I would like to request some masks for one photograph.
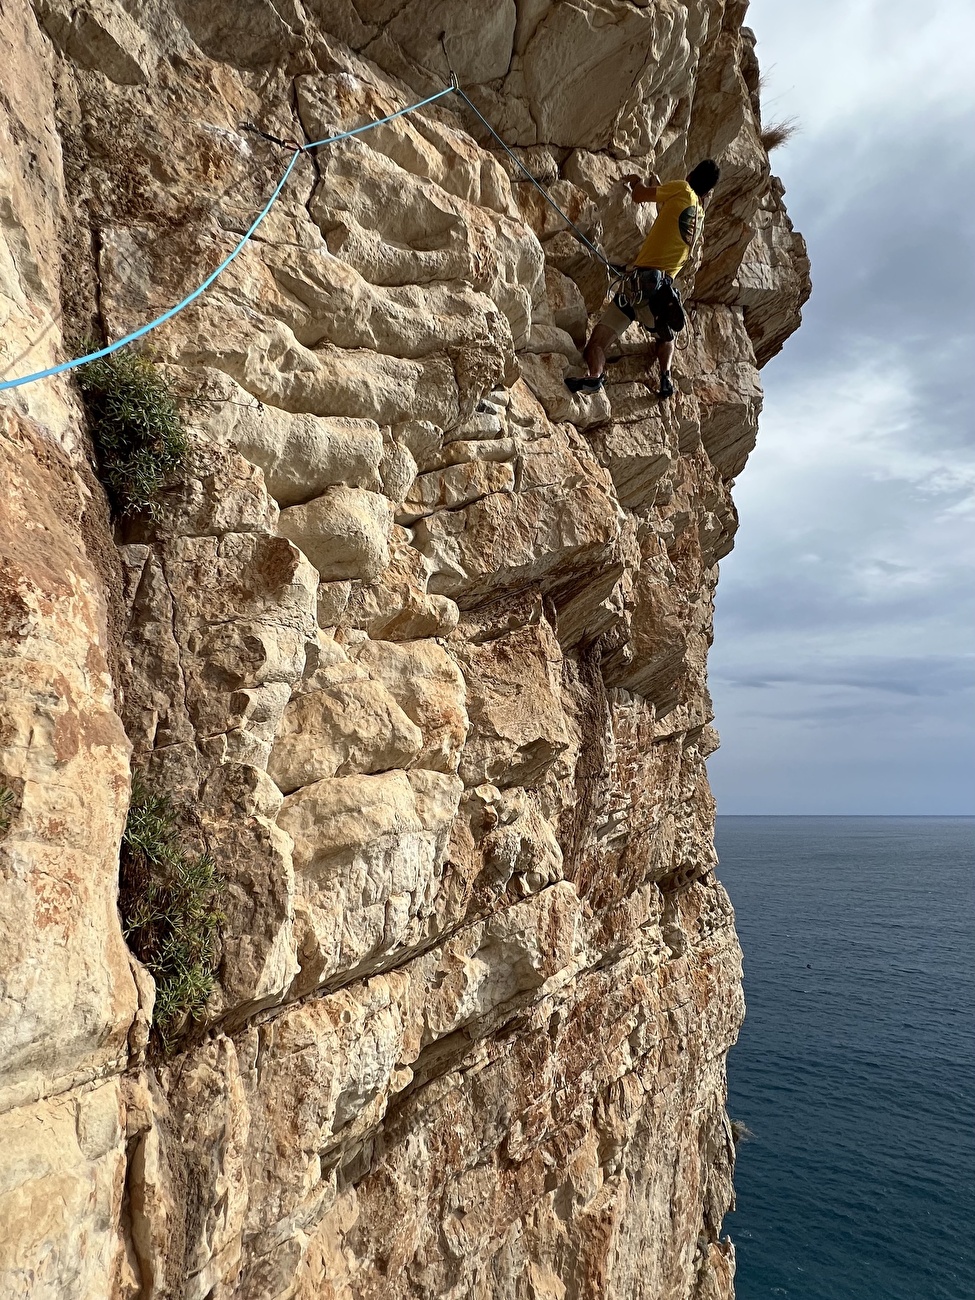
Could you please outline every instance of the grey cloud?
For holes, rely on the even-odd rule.
[[[776,90],[775,116],[806,110],[806,131],[772,160],[784,173],[790,214],[809,241],[815,289],[801,331],[764,373],[767,403],[757,448],[736,489],[743,524],[737,548],[722,564],[711,680],[723,748],[710,763],[720,812],[975,812],[972,630],[975,626],[975,509],[962,513],[975,494],[975,430],[971,396],[975,332],[975,226],[967,218],[975,200],[975,152],[967,119],[973,97],[966,31],[975,36],[975,15],[963,0],[938,6],[938,21],[951,23],[959,44],[913,52],[932,24],[917,28],[909,0],[820,0],[817,9],[837,51],[836,68],[824,64],[808,35],[808,0],[753,0],[750,16],[766,71],[773,62],[773,87],[797,85],[798,94]],[[856,10],[863,68],[847,63],[848,15]],[[946,85],[968,87],[955,105],[943,91]],[[859,377],[878,392],[857,403]],[[825,111],[849,100],[849,112]],[[907,66],[915,79],[897,82]]]
[[[957,658],[930,656],[887,658],[873,656],[853,661],[818,661],[792,668],[765,666],[754,669],[726,669],[714,679],[728,686],[765,690],[778,685],[797,683],[807,686],[821,686],[892,694],[920,698],[952,696],[975,689],[975,655]]]
[[[765,635],[776,629],[786,631],[792,639],[820,631],[833,637],[868,627],[878,628],[889,640],[899,625],[908,620],[917,625],[947,616],[952,620],[969,616],[975,625],[975,600],[958,596],[956,583],[944,578],[934,581],[916,596],[889,597],[885,600],[852,599],[842,593],[843,575],[833,571],[817,582],[808,580],[784,559],[774,574],[770,574],[759,584],[738,587],[725,593],[719,606],[721,634],[739,638],[750,633]]]
[[[793,215],[809,242],[813,265],[814,296],[806,310],[806,337],[802,348],[833,356],[853,339],[903,340],[904,347],[928,352],[935,365],[945,337],[973,334],[972,303],[975,293],[975,235],[965,216],[975,202],[975,169],[970,149],[961,161],[951,142],[938,137],[937,125],[933,136],[904,141],[879,139],[874,146],[888,161],[888,172],[863,180],[856,157],[837,167],[844,142],[833,139],[817,142],[802,162],[812,176],[830,176],[833,203],[799,185],[786,197]],[[798,363],[794,351],[786,355],[786,369],[794,369]],[[845,193],[842,204],[834,209],[836,187]]]

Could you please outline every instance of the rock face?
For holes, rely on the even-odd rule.
[[[734,1252],[721,1227],[732,1197],[733,1146],[725,1110],[725,1057],[741,1022],[740,957],[730,904],[717,878],[705,760],[716,744],[705,674],[718,561],[731,549],[737,520],[729,489],[754,444],[762,395],[757,371],[797,325],[809,268],[759,141],[757,71],[742,0],[356,1],[35,0],[0,7],[5,62],[0,100],[0,314],[4,378],[50,366],[94,329],[114,339],[183,297],[229,252],[277,184],[287,153],[236,128],[248,119],[275,135],[316,141],[441,90],[445,50],[466,89],[570,214],[618,261],[632,255],[652,214],[629,205],[619,177],[633,170],[677,174],[705,154],[723,165],[700,262],[684,279],[693,325],[676,365],[677,398],[661,406],[648,385],[648,340],[628,331],[603,394],[574,399],[562,384],[606,289],[605,275],[455,96],[301,160],[260,232],[206,295],[152,336],[158,362],[186,396],[191,453],[155,515],[110,525],[72,378],[46,380],[0,394],[2,693],[0,859],[0,1295],[38,1300],[462,1300],[721,1300],[733,1294]],[[222,873],[220,967],[205,1018],[167,1059],[149,1041],[154,981],[127,951],[116,907],[119,846],[133,768],[167,796]]]

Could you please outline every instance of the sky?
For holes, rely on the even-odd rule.
[[[808,240],[814,286],[801,329],[762,373],[766,396],[757,447],[734,490],[742,521],[735,551],[722,563],[710,677],[722,747],[708,764],[720,814],[975,814],[975,82],[975,4],[962,0],[752,0],[746,21],[756,32],[764,76],[763,123],[795,118],[800,131],[772,154],[773,169],[784,178],[789,215]]]

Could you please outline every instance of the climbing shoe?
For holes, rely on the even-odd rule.
[[[572,393],[594,393],[602,389],[605,381],[603,376],[594,377],[590,376],[582,377],[567,377],[564,382]]]
[[[672,397],[675,391],[669,370],[661,373],[659,390],[657,395],[661,399]]]

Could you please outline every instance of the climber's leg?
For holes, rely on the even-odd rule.
[[[598,391],[603,385],[603,378],[607,361],[606,352],[617,337],[616,331],[601,320],[594,328],[584,348],[583,355],[588,371],[587,375],[582,377],[567,377],[565,381],[567,387],[574,393],[581,392],[585,393]]]
[[[632,316],[625,313],[614,299],[604,310],[586,343],[583,353],[588,373],[583,377],[569,377],[564,381],[571,392],[595,392],[602,388],[607,360],[606,351],[631,322]]]
[[[585,347],[583,355],[588,368],[589,378],[598,378],[604,374],[607,362],[607,350],[617,338],[617,333],[612,327],[601,320],[595,327]]]
[[[667,398],[673,395],[674,391],[671,374],[671,366],[675,349],[675,342],[672,338],[658,341],[656,351],[660,372],[660,385],[658,393],[659,398]]]

